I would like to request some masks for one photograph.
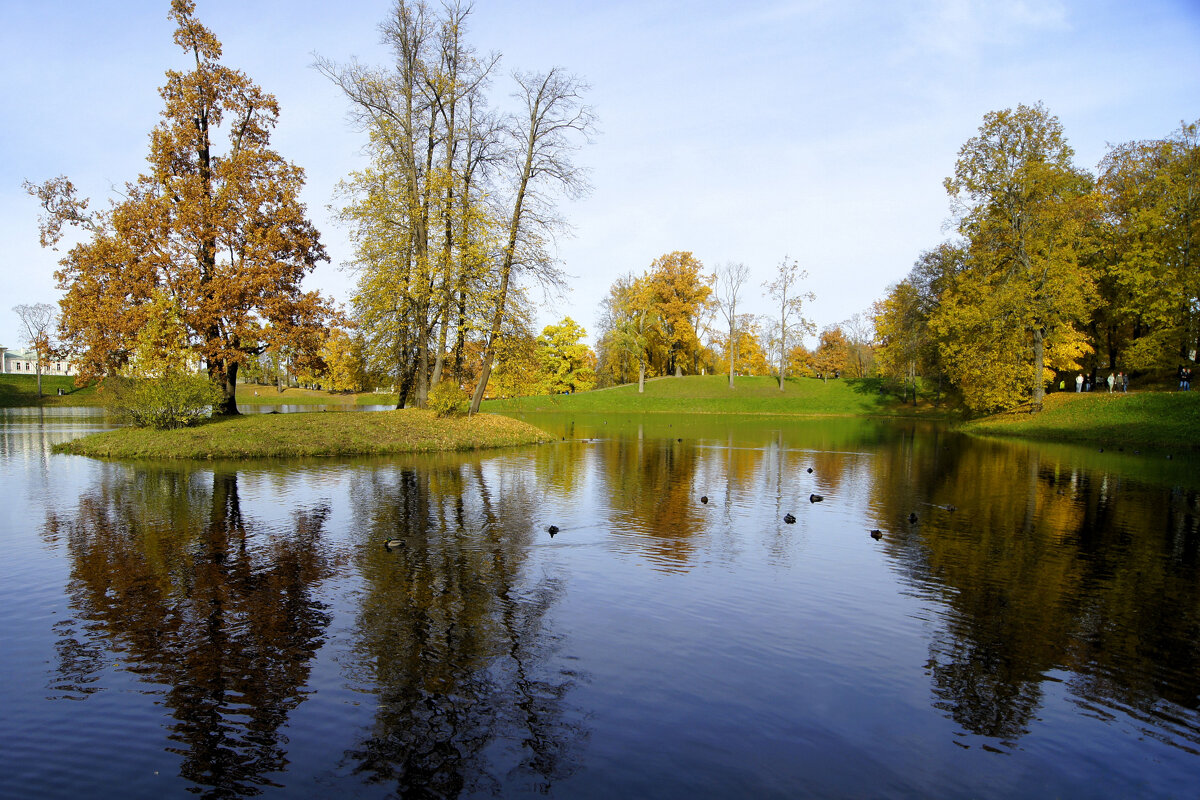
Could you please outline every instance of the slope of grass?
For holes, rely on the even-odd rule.
[[[766,414],[811,416],[830,415],[907,415],[934,411],[927,406],[912,407],[900,404],[894,395],[881,393],[879,380],[840,379],[827,381],[811,378],[787,379],[782,393],[776,379],[768,377],[737,377],[733,390],[729,388],[727,375],[655,378],[646,382],[644,393],[639,394],[635,384],[569,395],[527,397],[488,401],[483,407],[491,412],[654,413]]]
[[[55,446],[54,451],[106,458],[135,459],[235,459],[310,456],[388,455],[421,452],[477,450],[535,443],[549,438],[541,430],[518,420],[484,413],[468,418],[439,418],[427,410],[410,410],[362,413],[258,414],[216,419],[195,427],[163,431],[127,427],[88,436]]]
[[[42,398],[37,395],[37,375],[4,373],[0,375],[0,407],[20,407],[89,406],[100,405],[93,386],[75,387],[73,377],[43,375],[42,380]],[[63,391],[63,396],[58,394],[59,390]]]
[[[995,436],[1009,436],[1048,440],[1089,442],[1117,446],[1185,447],[1200,448],[1200,392],[1077,393],[1065,392],[1047,395],[1041,413],[1031,413],[1028,409],[1001,414],[967,423],[964,428],[967,432]]]

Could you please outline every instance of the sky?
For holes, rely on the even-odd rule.
[[[556,246],[571,291],[539,300],[539,327],[570,315],[593,335],[608,288],[621,274],[644,272],[656,257],[677,250],[691,251],[710,272],[726,262],[743,262],[751,273],[742,308],[767,314],[765,283],[786,256],[809,273],[801,288],[815,293],[804,314],[820,329],[865,312],[907,273],[920,253],[953,235],[943,181],[987,112],[1040,102],[1061,121],[1079,166],[1094,170],[1110,144],[1165,136],[1200,117],[1200,0],[1004,0],[749,0],[716,2],[476,0],[467,38],[479,51],[503,54],[492,90],[494,106],[507,106],[514,72],[560,67],[585,79],[600,132],[574,156],[590,175],[591,193],[560,206],[572,229]],[[185,54],[173,43],[168,0],[0,0],[0,286],[0,346],[24,347],[13,305],[58,301],[53,272],[62,253],[39,248],[36,203],[20,186],[65,174],[98,209],[145,169],[149,133],[158,121],[165,70],[187,68]],[[333,222],[334,187],[347,173],[362,166],[364,134],[348,123],[345,97],[311,66],[315,57],[384,65],[390,60],[377,32],[392,0],[197,0],[196,16],[222,40],[224,65],[241,70],[280,101],[281,117],[272,139],[274,149],[308,174],[303,199],[332,259],[309,276],[305,285],[348,303],[355,277],[342,266],[352,256],[345,231]]]

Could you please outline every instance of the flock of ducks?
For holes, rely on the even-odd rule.
[[[392,538],[384,541],[384,549],[390,552],[404,546],[404,540]],[[881,540],[885,534],[879,529],[871,529],[869,533],[870,537],[877,541]],[[547,527],[547,533],[552,538],[561,531],[558,526],[552,524]],[[788,511],[783,518],[783,523],[792,524],[796,523],[796,517]],[[824,502],[824,496],[813,493],[809,497],[810,503]],[[920,517],[913,511],[908,517],[908,522],[914,526],[918,523]],[[699,499],[701,504],[708,504],[710,498],[706,495],[702,495]],[[944,507],[948,511],[952,512],[958,510],[955,506],[949,505]],[[808,467],[805,471],[811,475],[814,471],[813,467]]]
[[[869,533],[870,537],[877,541],[881,540],[885,534],[879,529],[871,529]],[[796,523],[796,517],[788,511],[783,518],[783,523],[792,524]],[[552,539],[561,529],[555,525],[549,525],[546,530]],[[918,523],[920,517],[913,511],[908,517],[908,522],[914,526]],[[822,502],[826,498],[814,493],[809,496],[810,503]],[[699,499],[700,503],[706,505],[710,502],[708,495],[702,495]],[[947,505],[945,509],[952,512],[958,510],[954,505]],[[806,472],[810,474],[814,472],[813,467],[807,467]]]

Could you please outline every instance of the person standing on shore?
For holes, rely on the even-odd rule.
[[[1108,393],[1112,394],[1115,381],[1115,376],[1111,371],[1106,381],[1108,390]]]
[[[1082,392],[1082,388],[1084,379],[1081,371],[1075,380],[1076,386],[1076,392],[1078,393]]]

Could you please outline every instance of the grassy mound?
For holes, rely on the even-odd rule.
[[[57,375],[42,375],[42,396],[38,398],[36,374],[0,374],[0,407],[45,407],[68,406],[97,406],[101,404],[95,393],[95,386],[79,387],[75,386],[73,377]],[[59,395],[60,389],[64,394]]]
[[[166,431],[126,428],[95,434],[55,446],[55,452],[121,459],[234,459],[314,456],[387,455],[422,452],[475,450],[529,444],[549,439],[544,432],[519,420],[488,414],[456,418],[437,418],[432,412],[412,409],[400,411],[249,415],[216,419],[200,426]]]
[[[905,415],[931,412],[929,405],[914,407],[901,404],[894,395],[882,393],[879,380],[794,378],[785,380],[784,391],[780,392],[777,379],[768,377],[744,377],[735,379],[735,387],[730,389],[725,375],[656,378],[646,382],[644,393],[639,394],[635,384],[569,395],[523,397],[488,402],[484,407],[492,412],[658,413],[766,414],[812,416],[844,416]]]
[[[1047,395],[1041,413],[1025,409],[996,415],[966,424],[963,430],[978,434],[1064,441],[1083,441],[1104,444],[1200,448],[1200,392],[1078,393],[1066,392]]]

